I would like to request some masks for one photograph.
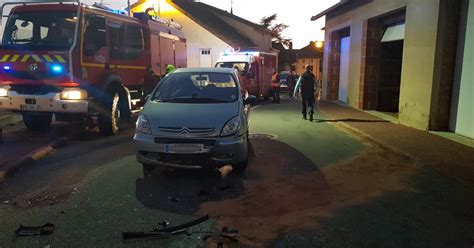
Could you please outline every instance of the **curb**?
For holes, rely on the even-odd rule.
[[[1,182],[15,174],[20,168],[26,167],[33,162],[41,160],[47,157],[52,154],[58,149],[66,146],[66,144],[69,138],[61,138],[43,147],[39,148],[20,158],[16,161],[8,165],[4,170],[0,170],[0,182]]]
[[[338,120],[335,124],[367,140],[376,144],[385,149],[392,151],[408,158],[418,163],[419,163],[419,161],[411,155],[398,149],[375,138],[371,135],[358,128],[352,126],[343,122],[339,121]],[[328,112],[323,110],[319,109],[319,111],[326,115],[331,117],[332,118],[336,118]],[[396,125],[398,124],[393,124]]]

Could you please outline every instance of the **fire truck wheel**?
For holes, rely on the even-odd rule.
[[[108,100],[105,101],[104,106],[106,110],[110,112],[100,114],[98,120],[98,124],[100,133],[105,136],[115,135],[119,130],[120,109],[119,108],[120,101],[122,100],[118,91],[119,90],[112,90],[107,94],[110,96]]]
[[[34,113],[36,114],[28,113],[23,113],[23,121],[25,125],[29,130],[36,131],[46,131],[50,128],[52,119],[52,114],[48,113]]]

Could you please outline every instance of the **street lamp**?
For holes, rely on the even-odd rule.
[[[320,49],[323,48],[324,44],[324,42],[322,41],[317,41],[315,44],[316,48]]]

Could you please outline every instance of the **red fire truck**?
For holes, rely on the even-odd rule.
[[[278,62],[278,58],[277,54],[260,52],[226,52],[221,54],[216,63],[215,67],[221,67],[234,68],[238,69],[242,76],[242,81],[245,88],[250,94],[267,99],[271,96],[271,86],[272,72],[277,70]]]
[[[159,18],[153,18],[146,13],[135,13],[135,17],[114,13],[101,8],[82,4],[79,0],[28,0],[18,1],[5,1],[0,10],[2,14],[7,7],[11,9],[3,33],[2,44],[0,50],[0,110],[8,110],[22,113],[25,125],[31,130],[46,130],[51,124],[53,114],[57,121],[81,121],[97,124],[102,135],[112,135],[118,131],[123,120],[129,119],[132,112],[141,108],[145,99],[165,72],[166,64],[173,64],[178,68],[187,66],[186,47],[186,40],[179,24]]]

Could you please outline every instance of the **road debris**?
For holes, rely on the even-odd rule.
[[[218,169],[219,173],[220,173],[222,178],[225,178],[229,173],[233,171],[233,166],[231,165],[226,165]]]
[[[167,198],[170,200],[170,201],[178,203],[179,202],[179,198],[170,196],[170,197]]]
[[[9,204],[9,203],[8,199],[7,201],[2,202],[5,204]]]
[[[43,196],[45,197],[35,199],[36,202],[42,202],[48,200],[48,196]]]
[[[46,223],[45,225],[41,226],[26,226],[20,225],[20,226],[15,232],[16,235],[19,236],[26,236],[45,235],[50,235],[54,232],[55,228],[55,226],[54,225],[50,223]]]
[[[204,222],[210,219],[209,214],[200,218],[184,224],[172,227],[169,227],[161,229],[156,229],[150,232],[123,232],[122,235],[123,240],[126,241],[140,239],[161,239],[168,238],[174,235],[183,234],[189,234],[188,228],[195,226]]]
[[[169,222],[165,220],[166,221],[161,222],[159,225],[163,227],[166,227],[170,225],[170,223]]]
[[[230,236],[236,236],[238,233],[238,229],[233,227],[228,227],[226,226],[222,228],[222,234]]]

